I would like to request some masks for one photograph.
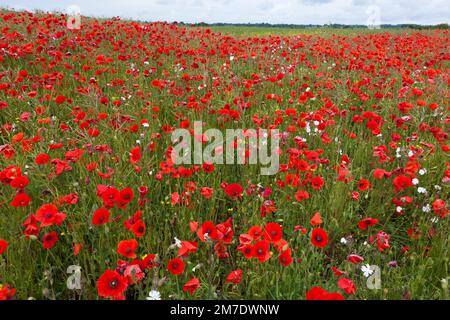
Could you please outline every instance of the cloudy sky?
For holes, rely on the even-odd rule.
[[[88,16],[107,17],[118,16],[137,20],[156,21],[211,22],[246,23],[257,23],[261,22],[274,23],[313,24],[341,23],[346,24],[366,24],[370,21],[395,24],[402,23],[433,24],[445,22],[450,23],[450,7],[449,0],[105,0],[101,1],[95,0],[36,0],[0,0],[0,6],[31,11],[36,9],[65,12],[69,6],[74,5],[79,7],[82,15]]]

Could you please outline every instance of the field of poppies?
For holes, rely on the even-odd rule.
[[[0,299],[423,299],[449,299],[449,212],[450,34],[448,30],[402,31],[339,30],[305,31],[279,35],[235,34],[212,28],[163,23],[145,23],[112,19],[82,18],[81,29],[68,29],[66,15],[0,11]],[[194,139],[206,147],[212,140],[194,133],[194,121],[201,121],[205,129],[276,129],[280,131],[279,168],[275,175],[260,175],[260,164],[209,164],[175,165],[171,134],[176,129],[188,129]],[[226,151],[216,147],[216,155]]]

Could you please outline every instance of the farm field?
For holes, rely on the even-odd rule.
[[[0,300],[19,299],[139,299],[326,299],[364,300],[369,299],[449,299],[450,263],[449,243],[450,127],[450,34],[448,30],[291,29],[230,27],[194,27],[165,23],[150,23],[82,17],[80,29],[68,29],[65,15],[0,11],[0,248]],[[217,157],[236,152],[246,163],[195,162],[191,148],[178,153],[173,135],[181,130],[188,133],[192,144],[204,148],[216,141],[204,133],[209,128],[225,134],[227,129],[243,129],[247,139],[269,131],[267,145],[279,144],[271,153],[271,160],[278,160],[275,173],[261,174],[268,163],[250,164],[250,158],[267,144],[237,148],[242,139],[212,150]],[[186,157],[192,160],[190,164],[176,161]]]

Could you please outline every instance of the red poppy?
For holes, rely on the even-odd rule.
[[[35,216],[36,220],[40,222],[40,227],[45,227],[50,226],[54,224],[59,225],[65,220],[66,216],[67,215],[61,212],[58,212],[58,208],[55,205],[51,204],[43,204],[37,211]]]
[[[10,187],[18,189],[23,189],[29,184],[29,180],[27,176],[21,176],[17,177],[13,180],[10,183]]]
[[[74,256],[77,256],[79,253],[82,247],[82,244],[80,243],[74,243],[73,246]]]
[[[54,231],[44,235],[42,242],[44,250],[45,249],[49,249],[53,247],[56,243],[58,239],[58,236],[56,232]]]
[[[241,269],[237,269],[237,270],[232,271],[227,275],[226,279],[226,283],[232,283],[237,284],[241,282],[243,272]]]
[[[282,265],[283,264],[285,266],[289,266],[292,262],[293,260],[291,254],[291,249],[289,248],[285,250],[279,255],[278,259]]]
[[[17,194],[10,204],[11,206],[16,207],[24,207],[28,206],[31,201],[31,199],[27,194],[22,192]]]
[[[311,183],[312,187],[316,190],[320,190],[324,184],[324,179],[321,177],[319,176],[312,178]]]
[[[107,208],[111,208],[115,206],[116,202],[120,199],[120,194],[118,190],[112,187],[107,187],[102,193],[101,191],[101,196],[105,207]]]
[[[345,300],[343,296],[338,293],[329,292],[324,289],[320,287],[312,287],[306,294],[306,300]]]
[[[369,227],[374,225],[378,223],[379,221],[378,219],[374,219],[369,217],[370,218],[366,218],[359,221],[358,224],[359,229],[364,230],[365,230]]]
[[[401,175],[394,178],[393,183],[394,187],[397,192],[400,191],[404,190],[404,189],[413,185],[410,177]]]
[[[100,277],[97,282],[98,295],[102,297],[111,297],[117,299],[123,298],[123,292],[127,289],[128,285],[127,279],[116,271],[112,270],[106,270]]]
[[[224,189],[225,194],[231,197],[240,197],[242,194],[244,190],[241,185],[236,183],[231,183],[233,184],[228,184]]]
[[[178,256],[180,257],[184,257],[188,255],[189,253],[196,252],[197,250],[197,242],[186,241],[182,241],[181,246],[178,251]]]
[[[140,148],[141,147],[137,146],[131,150],[130,153],[130,163],[135,164],[139,162],[141,158],[141,153]]]
[[[146,231],[146,226],[144,222],[145,221],[139,220],[131,226],[131,230],[134,234],[136,237],[140,237],[144,236],[144,235]]]
[[[316,212],[312,218],[311,217],[310,223],[312,226],[316,226],[322,224],[323,222],[321,216],[319,212]]]
[[[15,288],[11,288],[10,285],[6,284],[7,285],[0,286],[0,301],[12,300],[14,297],[16,290]]]
[[[245,245],[242,245],[238,247],[238,250],[242,252],[245,258],[249,259],[254,257],[255,253],[254,252],[255,250],[253,245],[249,244]]]
[[[339,276],[341,276],[345,274],[345,272],[341,270],[334,266],[331,267],[331,268],[334,274],[334,275]]]
[[[300,201],[305,200],[309,198],[310,196],[308,192],[303,190],[298,190],[296,194],[295,193],[295,198],[298,202],[302,202]]]
[[[178,275],[182,273],[183,273],[185,266],[184,262],[179,258],[173,258],[175,259],[171,259],[168,263],[167,268],[171,274],[172,273],[174,275]]]
[[[204,172],[209,173],[213,172],[214,170],[214,165],[210,163],[204,162],[206,163],[203,163],[202,167]]]
[[[256,226],[252,226],[248,231],[248,235],[250,235],[251,236],[253,240],[258,240],[263,234],[263,230],[261,226],[255,225]]]
[[[197,230],[197,234],[203,243],[207,240],[205,238],[214,240],[217,239],[218,235],[217,229],[212,221],[207,221],[202,224],[202,226]]]
[[[260,262],[264,262],[268,260],[270,258],[269,245],[270,244],[269,242],[265,240],[262,240],[255,243],[253,250],[253,257],[257,258]]]
[[[0,239],[0,255],[3,254],[8,246],[8,242],[6,240]]]
[[[138,242],[134,239],[129,239],[131,240],[124,240],[120,241],[117,247],[117,253],[128,258],[132,259],[136,258],[135,250],[136,250],[138,246]]]
[[[323,248],[327,246],[328,242],[328,235],[326,231],[321,228],[316,228],[312,230],[311,241],[314,246],[319,248]]]
[[[280,241],[282,237],[282,229],[280,225],[274,222],[270,222],[265,225],[264,230],[264,239],[270,242],[274,243]]]
[[[347,261],[352,262],[350,263],[356,264],[361,262],[364,261],[364,258],[356,254],[351,254],[347,257]]]
[[[95,211],[93,215],[92,222],[93,225],[101,225],[106,223],[110,221],[109,220],[110,214],[108,210],[104,208],[100,208]]]
[[[157,256],[154,254],[146,254],[143,259],[139,261],[138,265],[139,264],[142,270],[148,269],[152,269],[158,265]]]
[[[133,198],[133,191],[131,188],[127,187],[120,191],[119,195],[118,204],[119,208],[124,208]]]
[[[183,286],[183,291],[185,292],[189,292],[190,296],[191,295],[200,287],[200,282],[198,278],[194,278],[190,280]]]
[[[368,181],[365,179],[361,179],[358,183],[358,187],[360,191],[363,191],[367,189],[370,185],[369,181]]]
[[[355,294],[356,292],[356,288],[354,284],[350,279],[344,277],[340,279],[339,278],[338,284],[337,282],[338,286],[346,292],[346,294]]]

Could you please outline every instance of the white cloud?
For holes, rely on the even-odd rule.
[[[104,17],[120,16],[126,18],[155,21],[211,22],[250,23],[266,22],[271,23],[312,24],[338,23],[353,24],[365,24],[368,18],[366,11],[369,6],[374,5],[379,8],[381,23],[405,23],[432,24],[450,21],[450,7],[446,0],[401,0],[397,1],[383,0],[149,0],[110,0],[106,1],[78,0],[62,0],[58,1],[46,0],[41,0],[33,2],[28,0],[2,0],[1,6],[29,10],[39,9],[47,11],[64,11],[69,5],[79,5],[82,15]]]

